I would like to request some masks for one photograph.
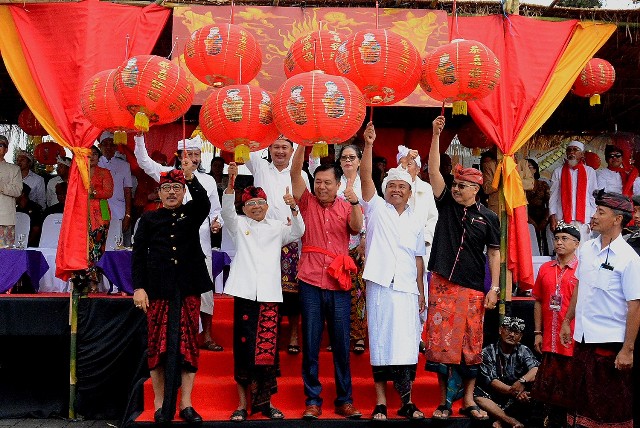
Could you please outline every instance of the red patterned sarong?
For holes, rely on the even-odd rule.
[[[460,286],[434,273],[429,288],[427,331],[427,351],[426,356],[428,361],[447,364],[460,364],[462,355],[467,365],[476,365],[482,362],[483,325],[484,311],[484,293]]]
[[[148,364],[151,371],[163,363],[163,357],[167,350],[167,329],[172,327],[168,325],[169,302],[166,300],[151,300],[149,306],[147,313],[148,331]],[[195,371],[198,366],[198,362],[199,352],[197,344],[197,336],[199,328],[200,296],[188,296],[183,299],[181,308],[180,323],[180,353],[184,358],[184,362],[190,366],[191,371]]]
[[[297,268],[299,260],[298,242],[293,242],[282,247],[281,254],[281,280],[283,292],[297,293],[299,286],[297,280]]]

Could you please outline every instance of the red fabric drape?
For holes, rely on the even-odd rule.
[[[100,131],[91,125],[82,114],[79,101],[81,88],[87,79],[101,70],[118,67],[124,60],[129,35],[129,56],[150,53],[170,14],[169,10],[156,5],[152,5],[142,8],[89,0],[77,3],[45,4],[30,4],[28,10],[20,6],[11,6],[11,13],[20,37],[25,58],[38,89],[68,145],[72,148],[88,148],[93,144]],[[87,265],[88,209],[88,193],[81,181],[78,167],[75,161],[71,168],[67,199],[56,260],[56,276],[68,280],[72,271],[86,269]],[[86,151],[78,150],[73,156],[86,156]]]
[[[469,103],[469,112],[477,125],[505,154],[512,147],[518,134],[523,127],[532,110],[548,83],[558,62],[574,32],[578,21],[551,22],[513,15],[507,16],[498,15],[494,16],[458,18],[458,22],[452,24],[458,37],[482,42],[490,48],[499,58],[501,66],[501,81],[496,90],[487,97],[479,101]],[[507,266],[513,273],[513,278],[526,288],[533,286],[530,240],[517,238],[528,237],[526,205],[515,209],[509,223],[509,234]]]

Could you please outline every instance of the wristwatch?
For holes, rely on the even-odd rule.
[[[497,294],[501,293],[500,292],[500,287],[498,286],[494,286],[489,289],[493,291]]]

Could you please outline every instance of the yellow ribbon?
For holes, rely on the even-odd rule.
[[[90,187],[89,166],[88,158],[91,154],[91,149],[82,147],[66,146],[71,150],[73,154],[73,159],[77,164],[82,182],[84,186],[87,191]]]
[[[503,158],[496,168],[496,172],[493,179],[492,186],[498,190],[501,176],[502,175],[506,209],[508,215],[513,215],[513,210],[521,206],[528,205],[521,178],[517,170],[517,165],[512,154],[506,153]]]

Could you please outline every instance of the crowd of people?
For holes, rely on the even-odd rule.
[[[168,423],[179,406],[179,417],[191,423],[203,422],[191,401],[200,350],[222,351],[213,338],[212,242],[232,244],[235,253],[223,291],[234,299],[233,362],[239,402],[229,419],[240,423],[256,412],[275,420],[286,416],[272,404],[279,370],[278,344],[281,318],[288,317],[287,353],[300,354],[305,398],[304,420],[318,419],[323,412],[322,386],[319,375],[319,357],[324,328],[328,328],[334,367],[334,414],[353,420],[363,416],[354,403],[349,354],[369,351],[376,402],[370,417],[381,422],[388,417],[386,384],[391,382],[402,403],[396,414],[414,421],[427,417],[413,401],[412,387],[418,372],[418,354],[426,354],[425,370],[437,373],[440,397],[432,419],[446,420],[452,416],[452,401],[462,398],[461,413],[475,420],[491,420],[494,427],[523,427],[542,414],[546,426],[591,426],[632,427],[632,354],[640,322],[640,194],[640,178],[621,164],[622,150],[612,146],[606,149],[607,168],[596,171],[584,164],[584,145],[576,140],[568,143],[564,164],[553,172],[550,184],[542,180],[537,162],[523,158],[517,165],[529,203],[529,221],[534,227],[540,248],[557,257],[541,266],[533,289],[535,341],[530,348],[521,343],[526,324],[519,317],[507,316],[501,321],[497,343],[484,343],[483,330],[485,311],[496,308],[500,292],[500,224],[497,212],[497,190],[492,186],[498,159],[492,151],[482,154],[479,169],[452,165],[450,157],[440,154],[440,135],[446,120],[441,116],[434,120],[428,162],[424,167],[417,151],[399,145],[396,168],[387,169],[384,159],[374,157],[375,127],[368,123],[360,144],[343,145],[332,163],[311,157],[306,165],[304,150],[282,136],[269,148],[267,160],[253,152],[246,165],[253,177],[249,184],[231,162],[225,175],[223,158],[213,158],[208,175],[201,161],[202,140],[198,137],[179,141],[174,166],[159,152],[148,155],[142,134],[136,136],[134,155],[144,174],[135,185],[128,162],[117,156],[112,135],[103,133],[90,155],[89,275],[92,292],[100,281],[95,266],[103,251],[110,222],[118,222],[127,242],[133,241],[134,305],[146,313],[148,329],[148,360],[154,392],[155,422]],[[35,245],[44,213],[63,212],[70,160],[59,157],[56,177],[47,182],[32,172],[33,157],[21,150],[14,165],[4,161],[9,141],[0,135],[0,246],[11,245],[15,238],[15,210],[28,213],[33,220],[29,243]],[[602,381],[614,386],[603,390]]]

